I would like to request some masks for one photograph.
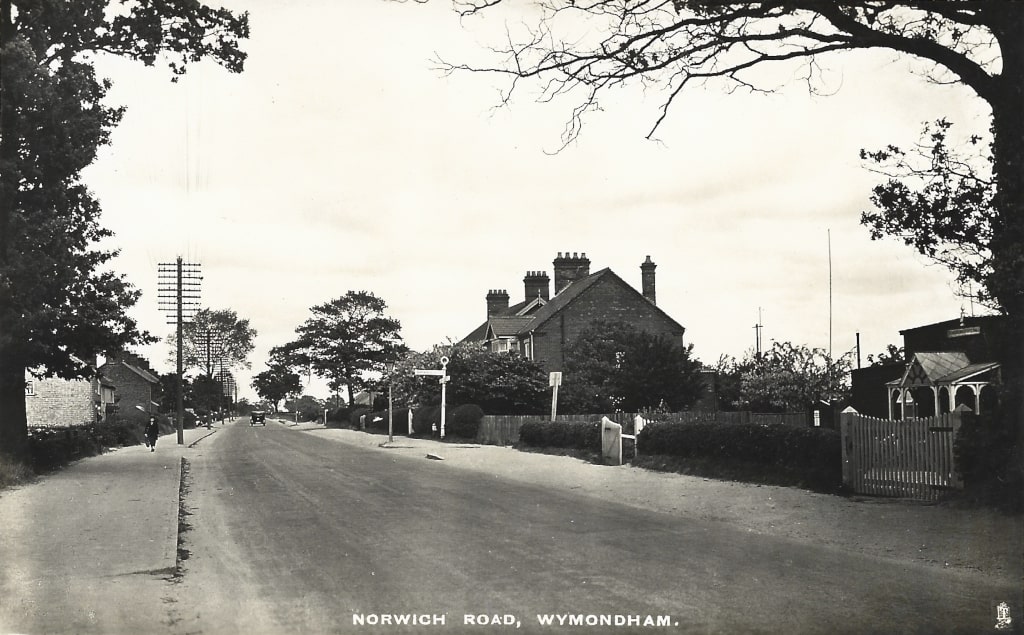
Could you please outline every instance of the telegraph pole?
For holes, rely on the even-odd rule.
[[[199,306],[201,276],[200,271],[201,264],[195,263],[184,263],[179,255],[174,263],[159,263],[158,268],[158,292],[160,309],[168,314],[168,324],[176,324],[177,352],[176,359],[177,365],[176,428],[178,445],[184,445],[183,428],[183,325],[186,320],[191,320]]]

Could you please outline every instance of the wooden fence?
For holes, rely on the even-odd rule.
[[[920,419],[888,420],[865,416],[852,412],[844,412],[840,417],[843,463],[843,481],[857,493],[882,496],[935,500],[949,490],[962,489],[963,485],[955,466],[953,444],[962,422],[962,412],[956,412]]]

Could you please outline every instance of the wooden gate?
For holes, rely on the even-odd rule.
[[[956,412],[921,419],[889,420],[865,416],[852,412],[843,412],[841,418],[843,469],[843,481],[857,493],[872,495],[934,500],[949,490],[964,488],[956,469],[953,447],[963,414]]]

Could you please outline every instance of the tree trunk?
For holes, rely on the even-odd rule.
[[[994,169],[998,186],[994,202],[995,213],[991,246],[993,271],[988,287],[1007,315],[1009,324],[1001,345],[1002,355],[1001,363],[1004,386],[1001,397],[1007,425],[1015,425],[1017,430],[1018,460],[1024,460],[1024,354],[1024,41],[1019,37],[1024,30],[1024,14],[1015,9],[1007,13],[996,29],[1002,55],[1002,69],[998,92],[990,99],[993,115],[994,139],[993,149]]]
[[[29,465],[31,459],[28,445],[25,388],[25,367],[15,361],[14,356],[5,354],[5,350],[0,350],[0,460],[17,464]]]

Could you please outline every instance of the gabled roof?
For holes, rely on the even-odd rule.
[[[498,337],[508,337],[536,331],[595,285],[603,280],[610,280],[632,293],[638,300],[649,304],[652,309],[663,316],[683,334],[685,328],[651,301],[623,280],[608,267],[572,282],[545,303],[540,297],[518,304],[491,317],[465,337],[462,341],[482,341]]]
[[[124,366],[136,374],[144,380],[150,383],[156,384],[160,382],[156,377],[147,371],[126,362],[122,362],[123,367]]]
[[[595,285],[602,280],[611,280],[630,292],[639,300],[649,304],[651,309],[659,313],[682,333],[686,331],[684,327],[638,291],[623,280],[609,268],[605,268],[588,276],[572,282],[534,314],[534,320],[524,328],[521,332],[535,331]]]
[[[513,336],[520,332],[525,326],[534,320],[534,316],[516,316],[514,317],[493,317],[487,323],[486,334],[486,338],[489,339],[496,337],[506,337]]]
[[[965,353],[957,352],[925,352],[915,354],[914,358],[929,379],[934,382],[949,374],[964,368],[971,364]]]
[[[1001,366],[996,362],[988,362],[972,364],[966,355],[961,352],[923,352],[915,354],[905,371],[899,379],[888,382],[888,385],[899,386],[912,386],[946,384],[963,381]]]

